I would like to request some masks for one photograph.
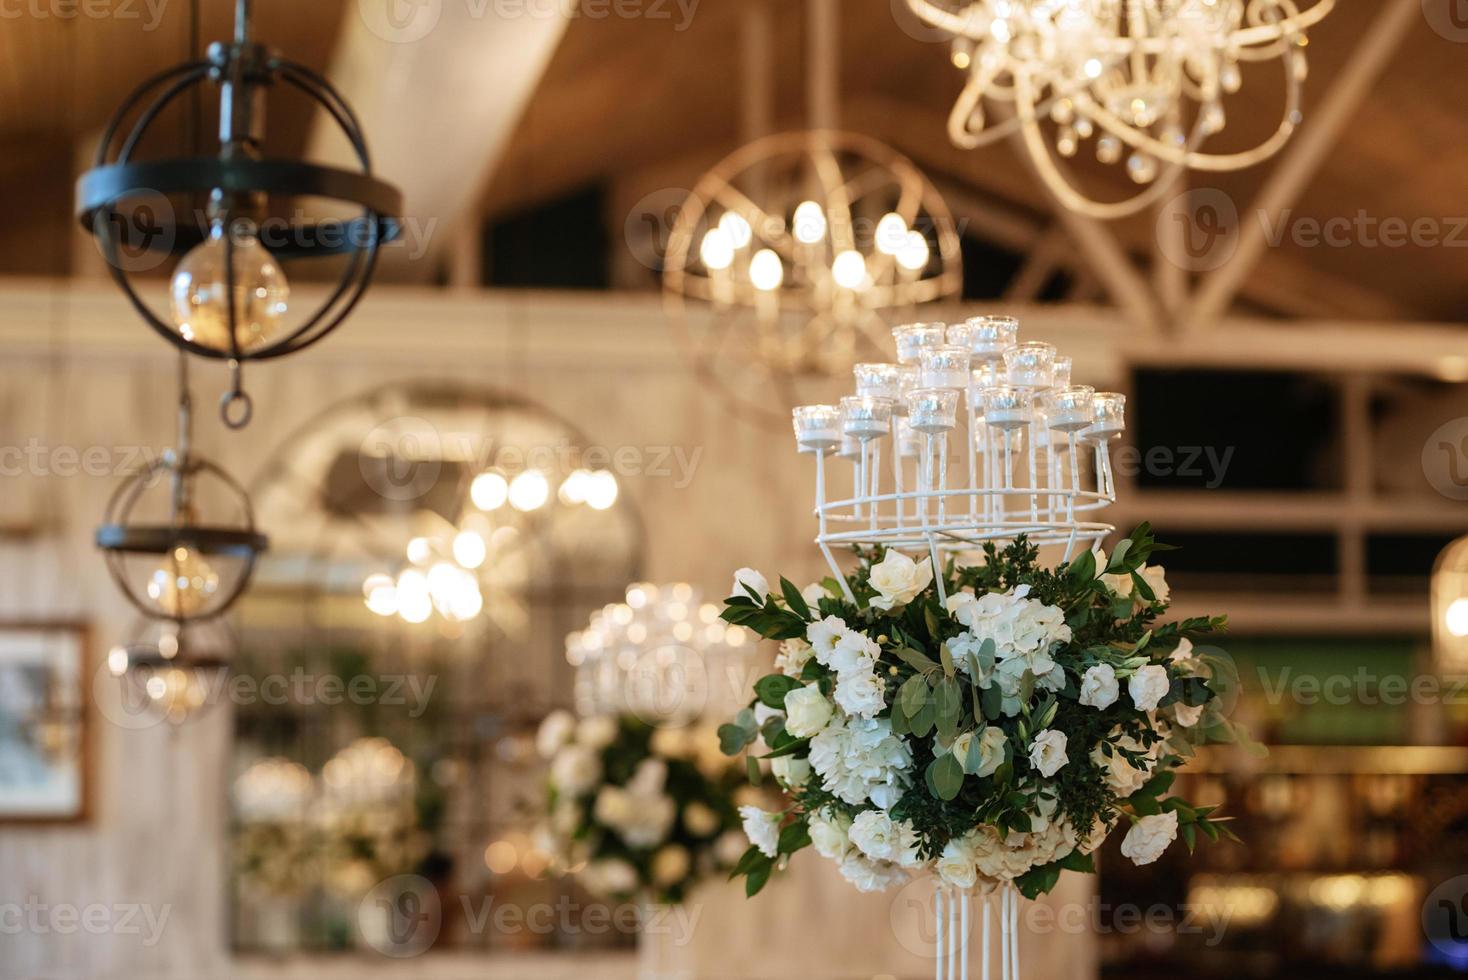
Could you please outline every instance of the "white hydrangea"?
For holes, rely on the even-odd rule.
[[[998,682],[1004,699],[1003,713],[1012,717],[1020,711],[1019,696],[1025,671],[1033,675],[1039,689],[1057,692],[1065,687],[1064,670],[1049,656],[1057,647],[1071,640],[1072,634],[1061,609],[1028,598],[1029,586],[1020,586],[1006,593],[990,593],[980,596],[964,591],[948,597],[946,607],[968,630],[947,642],[956,666],[983,689]],[[992,669],[979,661],[979,652],[986,641],[993,641],[995,665]]]
[[[885,682],[868,666],[865,670],[850,670],[839,673],[834,692],[834,698],[837,704],[849,716],[867,719],[875,717],[885,706]]]
[[[899,800],[911,781],[912,756],[903,739],[893,735],[889,719],[836,718],[811,740],[808,760],[822,780],[823,788],[849,804],[857,805],[869,802],[888,810]]]

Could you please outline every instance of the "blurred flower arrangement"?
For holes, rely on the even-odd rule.
[[[318,781],[300,764],[280,758],[264,758],[251,765],[235,782],[237,824],[234,839],[235,870],[244,889],[261,899],[298,897],[321,885],[338,897],[354,901],[384,878],[413,871],[429,851],[430,838],[420,827],[415,808],[414,764],[384,738],[361,738],[349,744],[327,762]]]
[[[729,872],[747,847],[738,818],[736,794],[745,785],[741,775],[722,753],[714,730],[700,727],[655,727],[633,715],[596,715],[578,720],[568,712],[556,711],[543,721],[537,737],[537,750],[550,764],[546,817],[539,830],[541,846],[554,855],[560,871],[573,874],[587,890],[603,898],[679,903],[700,879]]]
[[[1179,834],[1191,851],[1198,837],[1234,837],[1215,809],[1169,794],[1175,771],[1204,741],[1249,741],[1220,708],[1220,698],[1238,683],[1229,660],[1193,648],[1193,641],[1225,629],[1225,617],[1200,617],[1161,625],[1170,598],[1162,569],[1146,563],[1159,546],[1144,523],[1110,555],[1088,551],[1056,569],[1041,566],[1037,549],[1022,537],[1000,549],[989,542],[981,564],[945,567],[941,603],[931,563],[887,549],[858,550],[861,560],[849,583],[857,603],[848,603],[835,579],[802,591],[782,578],[777,596],[757,571],[742,569],[722,616],[782,644],[776,672],[756,681],[754,702],[718,730],[723,750],[732,757],[760,743],[788,800],[780,813],[745,805],[740,814],[750,845],[734,869],[752,896],[791,855],[811,845],[861,891],[881,891],[926,870],[958,890],[1013,884],[1030,899],[1054,888],[1061,870],[1094,871],[1091,854],[1119,824],[1128,826],[1121,852],[1140,866],[1153,862]]]

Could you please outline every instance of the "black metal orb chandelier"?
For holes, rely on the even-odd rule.
[[[182,355],[178,445],[130,477],[114,492],[95,538],[115,582],[132,605],[150,620],[168,620],[175,638],[186,625],[214,619],[226,612],[246,590],[260,554],[268,548],[268,539],[256,530],[252,505],[242,486],[218,465],[191,452],[191,407]],[[164,659],[172,656],[167,639],[160,644]]]
[[[241,363],[293,354],[324,338],[345,320],[369,286],[381,246],[400,234],[401,193],[373,175],[363,131],[351,107],[322,75],[250,39],[251,0],[236,0],[234,40],[210,44],[205,58],[184,62],[147,80],[127,97],[104,131],[93,168],[78,178],[75,213],[96,238],[112,275],[142,318],[162,337],[192,355],[229,361],[232,381],[221,402],[221,415],[232,429],[248,424],[254,408],[241,383]],[[345,170],[299,160],[263,158],[267,92],[280,84],[296,89],[324,110],[349,141],[361,170]],[[217,88],[219,112],[218,152],[173,159],[137,160],[135,153],[160,114],[187,93],[193,100],[207,83]],[[289,291],[282,263],[345,255],[343,272],[323,302],[298,325],[286,325]],[[141,263],[124,259],[123,249],[162,261],[181,255],[170,282],[168,319],[161,317],[139,293],[128,273]],[[274,223],[283,202],[307,197],[326,199],[348,208],[356,217]],[[202,202],[205,221],[176,221],[179,200],[190,213]],[[152,215],[147,223],[127,219],[145,210]]]

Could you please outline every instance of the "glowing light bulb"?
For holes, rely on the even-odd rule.
[[[408,569],[401,573],[397,581],[396,592],[398,603],[398,615],[407,622],[416,624],[426,621],[430,616],[433,606],[427,578],[416,569]]]
[[[166,557],[160,566],[152,573],[147,586],[147,593],[163,613],[171,617],[186,617],[199,613],[215,598],[219,587],[219,577],[209,564],[188,548],[178,547]]]
[[[185,255],[176,268],[170,287],[170,303],[173,325],[185,340],[219,351],[231,351],[229,324],[230,289],[226,272],[227,231],[222,223],[216,221],[208,238]],[[286,277],[268,250],[261,245],[254,231],[239,223],[228,233],[232,239],[234,338],[239,350],[246,352],[264,345],[278,332],[288,304],[289,286]]]
[[[508,483],[502,474],[491,471],[477,475],[471,484],[470,495],[475,506],[485,512],[496,510],[508,501]]]
[[[369,610],[378,616],[392,616],[398,611],[397,587],[394,581],[389,575],[379,573],[368,576],[363,585],[364,601]]]
[[[896,253],[896,260],[901,267],[911,272],[920,272],[927,267],[930,256],[930,251],[928,243],[924,235],[917,231],[911,231],[907,234],[903,247]]]
[[[1449,633],[1457,637],[1468,636],[1468,598],[1457,598],[1449,605],[1445,612],[1445,624]]]
[[[875,230],[875,244],[879,252],[888,255],[896,255],[906,242],[908,229],[905,220],[899,215],[894,212],[889,212],[879,220]]]
[[[561,485],[558,495],[562,502],[568,505],[578,505],[586,502],[588,486],[591,478],[591,473],[583,469],[577,469],[567,476]]]
[[[408,543],[405,550],[406,556],[410,562],[419,565],[425,564],[431,559],[433,552],[433,544],[426,537],[414,537]]]
[[[467,569],[474,569],[482,565],[487,556],[487,546],[483,536],[472,530],[465,530],[457,534],[454,539],[452,549],[455,560],[463,567]]]
[[[858,252],[854,250],[845,250],[836,256],[832,266],[832,275],[838,285],[848,289],[858,289],[865,283],[867,272],[864,257]]]
[[[820,241],[826,234],[827,224],[825,213],[815,201],[806,200],[797,206],[792,216],[792,231],[797,240],[806,244],[813,244]]]
[[[517,510],[524,512],[536,510],[545,504],[549,495],[549,485],[545,475],[535,470],[527,470],[516,476],[508,487],[508,499],[511,506]]]
[[[717,271],[728,268],[733,259],[734,245],[728,233],[718,226],[706,232],[700,245],[700,258],[706,268]]]
[[[762,248],[752,256],[749,267],[749,275],[752,283],[757,289],[768,291],[777,290],[783,281],[783,266],[778,254],[768,248]]]
[[[616,502],[619,492],[618,483],[613,473],[607,470],[599,470],[588,474],[588,480],[585,496],[585,502],[594,510],[603,511],[608,509]]]
[[[746,219],[736,212],[728,211],[721,216],[717,226],[725,233],[734,249],[743,248],[750,243],[752,235],[751,227]]]

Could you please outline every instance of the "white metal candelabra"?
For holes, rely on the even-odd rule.
[[[832,549],[845,545],[881,545],[900,550],[927,551],[937,572],[942,553],[974,551],[988,541],[1001,545],[1022,535],[1037,545],[1062,544],[1066,561],[1082,546],[1093,547],[1115,529],[1095,514],[1116,499],[1109,444],[1124,431],[1125,396],[1071,383],[1071,361],[1046,342],[1018,342],[1018,322],[1011,317],[984,316],[957,324],[921,323],[894,328],[899,363],[856,365],[856,393],[835,405],[806,405],[792,411],[798,450],[816,457],[817,542],[850,600],[852,595]],[[832,494],[831,456],[851,460],[850,495]]]

